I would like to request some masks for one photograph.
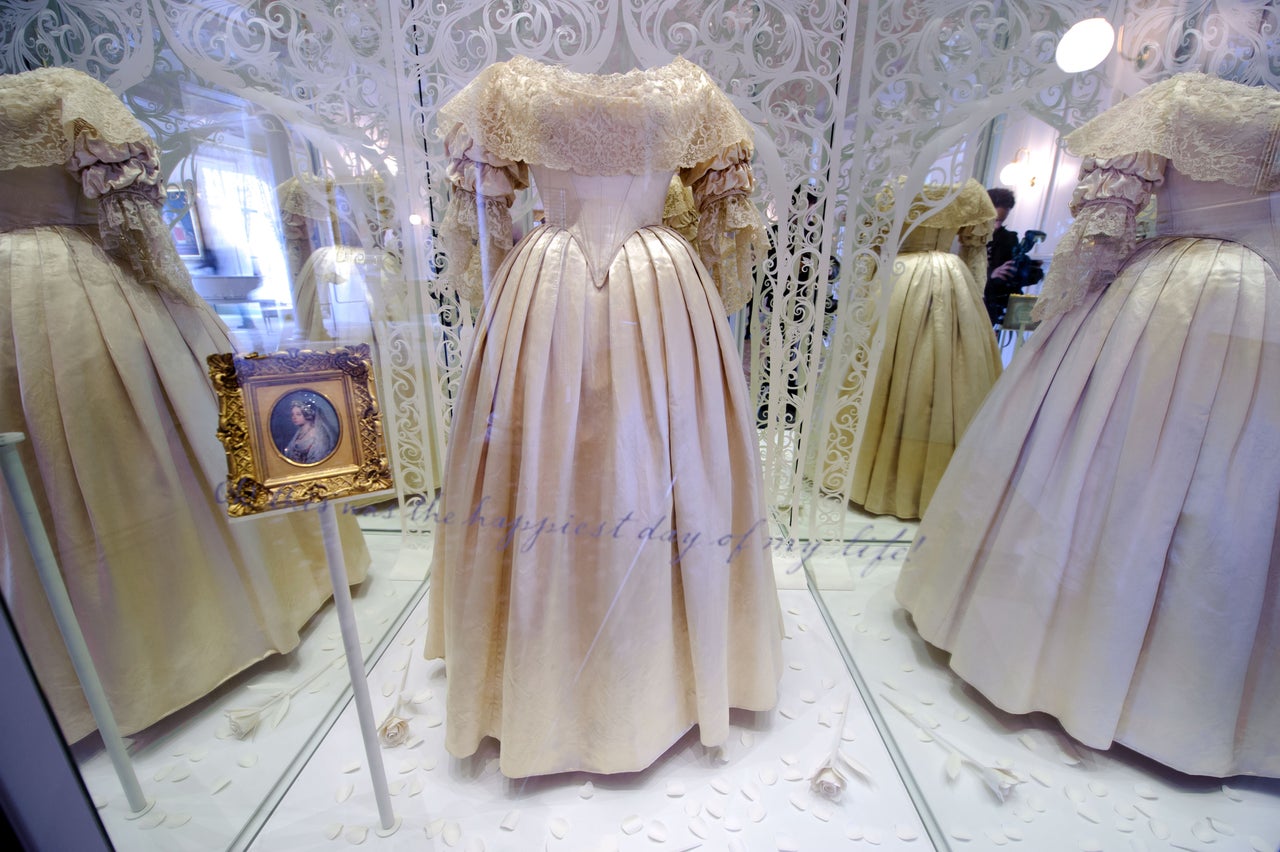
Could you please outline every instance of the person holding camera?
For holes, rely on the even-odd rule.
[[[996,227],[988,244],[988,274],[984,290],[984,302],[993,325],[1001,325],[1008,306],[1010,294],[1021,294],[1026,287],[1039,283],[1044,276],[1040,262],[1029,257],[1029,252],[1045,235],[1039,231],[1028,231],[1020,241],[1017,232],[1006,228],[1004,224],[1016,200],[1014,192],[1008,188],[998,187],[987,190],[996,212]]]

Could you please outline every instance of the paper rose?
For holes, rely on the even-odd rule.
[[[378,729],[378,737],[382,747],[391,748],[402,745],[409,739],[410,733],[409,722],[405,719],[392,713],[382,722]]]
[[[263,708],[230,709],[224,712],[231,735],[238,739],[246,739],[254,732],[262,720]]]
[[[821,766],[810,779],[810,785],[812,790],[822,796],[833,801],[839,799],[847,785],[847,778],[829,761]]]

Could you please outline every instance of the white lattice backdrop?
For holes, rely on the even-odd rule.
[[[761,208],[776,226],[774,252],[758,272],[754,321],[740,324],[753,396],[760,409],[762,457],[772,506],[800,535],[840,538],[863,392],[872,376],[876,326],[907,201],[924,182],[955,182],[972,174],[983,156],[981,131],[999,114],[1026,112],[1061,130],[1076,126],[1120,95],[1181,70],[1200,70],[1280,88],[1277,4],[1260,0],[1051,0],[1044,2],[969,0],[743,0],[530,0],[431,2],[424,0],[6,0],[0,7],[0,67],[9,72],[46,64],[79,66],[119,91],[162,141],[167,163],[179,175],[195,141],[222,133],[216,120],[182,110],[184,84],[226,90],[249,103],[264,125],[302,138],[330,172],[382,175],[395,209],[381,240],[404,258],[402,277],[386,275],[376,312],[384,406],[401,496],[410,509],[431,499],[447,434],[448,412],[471,322],[469,306],[443,303],[433,294],[431,224],[444,208],[434,110],[486,65],[518,53],[596,73],[660,64],[680,53],[706,68],[756,126]],[[1096,14],[1124,26],[1121,53],[1095,72],[1068,78],[1051,63],[1057,40],[1071,22]],[[875,211],[867,202],[887,180],[907,178],[893,211]],[[410,534],[426,530],[426,513],[409,513]],[[295,153],[299,172],[316,167]],[[801,519],[798,506],[819,507]]]

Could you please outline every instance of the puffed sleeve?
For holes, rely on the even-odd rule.
[[[1136,244],[1136,218],[1162,180],[1167,159],[1146,151],[1107,159],[1084,158],[1081,168],[1081,177],[1069,205],[1075,220],[1056,248],[1033,314],[1034,319],[1046,320],[1070,310],[1083,302],[1087,295],[1109,285]]]
[[[767,237],[758,211],[750,199],[754,186],[754,178],[750,167],[751,147],[746,143],[736,143],[714,157],[683,171],[681,177],[692,189],[698,216],[697,248],[719,291],[727,313],[731,314],[741,309],[752,297],[754,280],[753,265],[757,257],[763,257],[767,247]]]
[[[70,157],[65,166],[78,178],[86,198],[98,200],[98,228],[105,248],[131,265],[140,280],[190,304],[198,302],[188,271],[178,255],[169,229],[159,214],[163,196],[158,149],[149,137],[129,142],[110,142],[100,137],[91,125],[77,122]]]
[[[476,141],[462,124],[457,124],[445,135],[445,148],[448,159],[447,176],[451,185],[451,197],[439,232],[448,263],[442,283],[463,298],[474,303],[482,302],[486,283],[512,246],[512,223],[509,209],[515,198],[515,192],[529,185],[527,164],[504,159],[487,151]]]

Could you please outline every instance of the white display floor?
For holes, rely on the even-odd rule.
[[[946,844],[955,850],[1015,847],[1036,850],[1247,850],[1274,852],[1280,848],[1280,781],[1245,777],[1222,780],[1181,775],[1121,747],[1102,752],[1075,744],[1047,714],[1013,715],[1000,711],[964,683],[947,667],[947,655],[921,640],[892,595],[906,544],[853,548],[844,559],[827,547],[807,563],[817,589],[885,723]],[[1018,780],[1004,803],[985,785],[974,764],[948,765],[951,746],[990,768],[1009,770]],[[915,525],[879,520],[875,537],[885,541],[911,539]]]

